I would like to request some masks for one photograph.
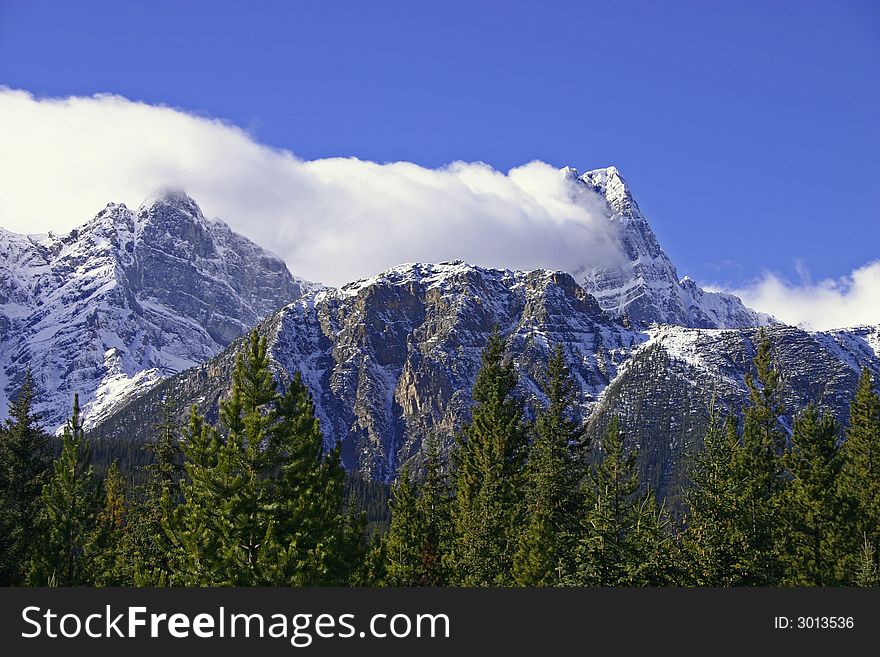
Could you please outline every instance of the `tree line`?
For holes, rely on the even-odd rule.
[[[877,586],[880,557],[880,400],[867,370],[863,370],[851,404],[848,426],[841,429],[833,415],[812,403],[797,413],[790,433],[782,427],[781,374],[773,363],[771,345],[762,332],[748,385],[749,398],[741,412],[724,415],[713,405],[702,448],[690,458],[684,513],[672,517],[637,473],[638,446],[626,439],[627,428],[612,416],[600,438],[590,442],[576,408],[576,386],[559,345],[550,352],[542,384],[545,401],[531,420],[517,391],[518,375],[498,331],[488,339],[474,387],[471,418],[458,432],[445,460],[437,438],[428,439],[420,464],[403,467],[390,492],[390,523],[368,523],[364,507],[377,499],[371,485],[347,486],[338,448],[326,451],[310,394],[298,375],[283,386],[271,374],[265,338],[252,332],[246,351],[237,357],[228,397],[220,403],[219,421],[213,425],[193,409],[185,426],[177,426],[169,403],[151,444],[151,462],[125,474],[115,461],[98,477],[76,399],[57,450],[39,424],[30,374],[9,407],[9,418],[0,429],[0,583],[5,585],[184,586],[822,586]]]

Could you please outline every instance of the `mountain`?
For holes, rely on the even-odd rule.
[[[738,297],[730,294],[704,291],[688,277],[680,278],[674,266],[662,248],[617,168],[613,166],[589,171],[581,176],[575,169],[568,167],[562,170],[563,175],[577,187],[596,193],[604,199],[609,220],[616,226],[625,263],[611,267],[593,267],[586,263],[576,274],[583,287],[596,298],[600,306],[613,317],[625,318],[635,325],[643,327],[655,322],[695,328],[744,328],[770,324],[774,321],[770,316],[748,309]]]
[[[541,398],[539,383],[551,344],[562,343],[581,389],[582,411],[586,414],[640,337],[609,318],[568,273],[542,270],[523,272],[479,268],[459,261],[432,265],[413,264],[393,268],[377,276],[334,289],[312,291],[266,320],[260,328],[268,337],[272,362],[282,380],[300,371],[314,398],[328,446],[340,441],[345,465],[379,480],[394,477],[400,464],[418,454],[425,436],[435,432],[448,447],[455,429],[469,416],[470,394],[487,338],[496,327],[510,338],[513,357],[521,374],[523,393],[533,401]],[[224,390],[240,342],[207,363],[167,381],[101,425],[99,435],[128,438],[133,428],[154,426],[157,400],[170,391],[182,411],[194,402],[209,415],[216,415],[216,402]]]
[[[642,475],[664,496],[686,477],[687,454],[698,448],[713,396],[719,409],[735,412],[747,398],[745,378],[752,370],[759,329],[701,329],[655,324],[646,329],[629,328],[612,318],[568,273],[543,270],[527,272],[487,269],[454,262],[433,265],[411,264],[335,289],[312,290],[265,320],[259,329],[267,336],[274,370],[282,381],[300,373],[312,393],[328,446],[341,442],[344,465],[377,479],[393,479],[402,463],[419,458],[422,443],[432,434],[448,449],[457,428],[469,417],[470,394],[480,362],[480,351],[496,326],[507,337],[520,380],[519,391],[532,411],[542,400],[539,384],[551,345],[560,343],[579,387],[578,408],[592,438],[600,436],[611,413],[620,417],[627,441],[640,447]],[[783,374],[788,426],[793,412],[815,399],[844,420],[860,367],[867,366],[880,376],[880,327],[869,327],[818,334],[777,324],[765,328]],[[241,340],[205,364],[175,376],[124,407],[96,428],[96,436],[144,440],[159,420],[159,400],[167,395],[176,401],[181,418],[193,403],[214,420],[218,401],[224,394]]]
[[[183,193],[171,191],[147,202],[135,212],[120,204],[109,204],[87,223],[65,235],[21,235],[0,229],[0,413],[6,413],[8,397],[16,392],[28,367],[33,372],[44,425],[54,430],[65,422],[75,392],[79,394],[88,427],[94,425],[119,403],[156,384],[161,379],[208,360],[275,309],[300,297],[307,285],[293,278],[283,261],[230,230],[223,222],[206,219],[196,202]]]
[[[563,169],[575,193],[599,195],[617,231],[625,261],[614,267],[582,267],[577,272],[492,270],[460,262],[402,265],[337,289],[315,286],[293,278],[281,260],[234,233],[222,222],[206,219],[192,198],[174,191],[146,203],[135,212],[112,203],[88,223],[64,236],[28,236],[0,231],[0,397],[9,397],[30,365],[40,388],[40,408],[47,426],[55,429],[65,420],[73,393],[79,391],[93,437],[141,442],[152,436],[164,398],[171,399],[181,420],[193,404],[214,421],[245,331],[256,324],[269,341],[272,366],[281,382],[301,373],[312,394],[328,446],[341,443],[344,465],[377,480],[393,480],[402,463],[420,458],[423,441],[433,434],[448,449],[459,426],[468,419],[481,350],[495,328],[507,336],[529,414],[542,402],[540,383],[550,346],[560,342],[578,385],[578,412],[592,437],[600,436],[610,415],[621,416],[626,441],[639,447],[642,474],[663,495],[686,479],[687,454],[699,446],[710,403],[733,413],[743,404],[760,326],[764,326],[782,370],[787,412],[782,423],[790,427],[793,412],[814,399],[844,420],[859,368],[867,367],[880,377],[880,327],[864,327],[828,332],[806,332],[746,308],[737,297],[704,291],[688,278],[680,279],[616,168],[579,173]]]
[[[588,419],[588,434],[594,438],[600,437],[610,416],[619,417],[628,441],[641,447],[640,457],[643,477],[661,494],[678,489],[687,478],[687,455],[700,447],[710,405],[723,414],[737,414],[748,399],[746,374],[756,375],[752,362],[759,339],[759,329],[697,329],[656,324],[644,333],[645,339],[606,389]],[[847,423],[849,407],[862,367],[867,367],[875,378],[880,377],[880,326],[851,328],[826,332],[809,332],[779,323],[763,329],[771,343],[774,362],[782,374],[782,392],[785,411],[780,423],[790,431],[796,413],[812,402],[833,413],[841,424]]]

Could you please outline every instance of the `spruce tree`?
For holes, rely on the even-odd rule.
[[[72,416],[63,430],[61,455],[54,461],[52,476],[43,488],[41,496],[42,506],[37,533],[38,537],[28,579],[32,585],[43,586],[52,583],[61,586],[94,584],[96,559],[99,543],[98,515],[100,511],[100,488],[90,463],[88,446],[85,444],[78,399],[75,394]]]
[[[750,401],[745,408],[741,441],[742,449],[736,450],[732,465],[742,485],[742,513],[739,523],[743,543],[742,566],[743,575],[741,583],[751,585],[778,585],[783,575],[781,556],[781,494],[785,486],[782,457],[786,444],[786,437],[779,424],[779,419],[784,412],[781,387],[781,376],[772,359],[772,345],[761,328],[754,364],[758,379],[749,374],[746,378]]]
[[[871,375],[867,369],[863,369],[850,408],[849,422],[845,432],[846,438],[841,448],[843,462],[840,477],[840,494],[848,504],[847,523],[850,529],[850,541],[847,552],[854,555],[851,559],[854,563],[850,570],[870,570],[864,562],[866,553],[872,555],[874,562],[874,571],[880,569],[880,499],[880,400],[873,386]]]
[[[496,328],[482,353],[482,361],[473,390],[474,406],[471,419],[458,434],[454,457],[456,498],[453,509],[454,536],[450,558],[458,583],[468,586],[500,586],[512,584],[512,560],[516,547],[522,516],[522,506],[519,500],[528,441],[521,400],[516,396],[517,372],[512,362],[505,358],[506,344]]]
[[[791,441],[791,447],[784,457],[788,482],[781,499],[783,526],[783,559],[787,571],[782,583],[786,585],[803,586],[839,585],[843,583],[844,529],[841,524],[844,507],[839,491],[838,479],[843,463],[842,456],[837,446],[840,436],[840,429],[832,414],[822,412],[812,403],[795,420]]]
[[[601,459],[589,472],[580,539],[575,549],[575,571],[568,579],[568,583],[578,586],[630,586],[667,584],[673,576],[672,541],[666,526],[665,514],[658,508],[652,491],[640,492],[636,449],[625,449],[616,415],[609,422],[601,442]]]
[[[221,447],[218,434],[192,406],[188,424],[183,429],[181,442],[186,480],[181,482],[181,501],[178,506],[167,494],[161,497],[163,531],[169,544],[174,547],[170,555],[169,584],[189,586],[209,586],[221,583],[222,558],[224,550],[215,526],[225,521],[214,505],[215,499],[223,490],[214,486],[213,475],[218,465],[218,454]]]
[[[8,419],[4,426],[0,426],[0,585],[21,585],[26,577],[37,517],[39,512],[41,490],[48,476],[51,461],[49,453],[48,437],[38,424],[39,418],[33,411],[35,391],[30,371],[27,371],[22,385],[13,401],[9,404]]]
[[[578,513],[581,507],[580,488],[584,473],[582,448],[584,437],[583,424],[577,421],[574,411],[575,385],[565,361],[561,345],[557,345],[550,355],[543,387],[548,405],[539,412],[534,426],[535,440],[530,451],[525,473],[524,494],[526,524],[521,534],[513,563],[515,582],[523,586],[547,586],[558,584],[569,575],[578,531]]]
[[[127,556],[124,551],[124,546],[129,506],[126,483],[119,469],[118,462],[114,460],[107,472],[103,484],[104,501],[103,506],[96,519],[94,581],[98,585],[124,585],[132,583],[127,575]]]
[[[854,580],[855,585],[861,587],[875,587],[880,586],[880,570],[877,565],[877,559],[872,544],[865,538],[862,547],[861,554],[859,555],[858,566]]]
[[[408,467],[402,467],[397,481],[392,488],[392,498],[389,503],[392,512],[390,525],[386,540],[385,551],[386,559],[384,583],[389,586],[414,586],[418,585],[421,562],[420,556],[422,523],[417,506],[417,487],[411,479]]]
[[[221,431],[209,426],[194,409],[182,443],[187,481],[182,487],[182,502],[166,527],[166,535],[176,548],[177,566],[173,581],[195,585],[291,585],[346,584],[363,559],[363,517],[344,506],[344,471],[337,448],[323,456],[323,439],[308,391],[298,374],[282,394],[278,390],[270,370],[266,340],[253,331],[244,354],[237,356],[229,398],[221,403]]]
[[[418,499],[416,504],[418,515],[422,523],[419,557],[419,574],[416,585],[423,586],[443,586],[449,584],[449,574],[446,566],[451,542],[451,517],[450,512],[451,496],[447,478],[444,472],[436,437],[430,437],[427,442],[425,466],[425,473],[420,486]]]
[[[448,580],[445,563],[449,542],[449,492],[442,470],[439,453],[435,440],[428,440],[424,477],[417,482],[406,467],[402,469],[398,480],[393,489],[391,524],[384,545],[385,562],[384,583],[389,586],[444,586]]]
[[[744,484],[740,470],[734,467],[741,447],[735,419],[730,417],[723,421],[712,403],[709,414],[710,421],[704,436],[703,451],[693,455],[690,474],[692,485],[684,494],[688,508],[684,541],[693,583],[700,586],[733,586],[745,583],[743,557],[749,545],[742,529]]]
[[[338,446],[324,454],[323,436],[314,411],[314,403],[298,372],[283,394],[275,399],[278,421],[270,433],[269,449],[274,455],[279,473],[271,483],[271,497],[276,500],[277,555],[273,557],[276,571],[272,576],[276,581],[296,585],[344,585],[361,565],[365,543],[365,518],[345,498],[345,474]]]

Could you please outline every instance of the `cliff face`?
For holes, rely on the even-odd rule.
[[[496,326],[509,340],[510,354],[520,374],[519,392],[532,410],[542,401],[540,383],[551,346],[560,343],[579,387],[578,408],[591,436],[599,438],[610,415],[620,416],[627,442],[639,446],[642,472],[664,496],[686,477],[686,454],[699,447],[712,396],[720,410],[736,412],[747,398],[745,377],[752,369],[759,329],[701,329],[655,324],[644,329],[628,328],[609,317],[569,274],[542,270],[523,272],[486,269],[455,262],[436,265],[406,265],[337,289],[313,290],[264,321],[259,328],[269,339],[273,366],[282,381],[299,372],[311,391],[328,447],[341,441],[345,466],[377,479],[393,479],[402,463],[418,458],[425,439],[434,434],[446,448],[452,443],[456,429],[470,416],[471,392],[485,343]],[[880,375],[880,329],[868,327],[829,333],[811,333],[779,324],[766,328],[784,378],[785,403],[789,413],[782,421],[790,426],[792,412],[815,399],[844,419],[861,365]],[[107,438],[127,436],[158,423],[158,400],[169,391],[183,413],[193,403],[214,419],[218,400],[224,395],[240,340],[208,363],[178,375],[126,406],[96,429],[98,434]]]
[[[207,220],[193,200],[181,193],[168,193],[133,211],[122,205],[110,204],[89,222],[65,235],[26,236],[0,231],[0,274],[0,413],[5,414],[9,396],[14,395],[29,367],[39,389],[39,411],[47,428],[54,430],[65,422],[75,392],[79,394],[88,427],[100,421],[112,408],[168,376],[209,359],[270,312],[301,295],[304,285],[292,277],[282,261],[219,223]]]
[[[614,317],[626,317],[633,323],[644,327],[654,322],[697,328],[745,328],[770,324],[775,321],[768,315],[749,309],[734,295],[716,292],[706,292],[687,276],[680,279],[675,267],[661,247],[649,223],[642,213],[623,177],[614,166],[587,172],[581,176],[572,168],[563,169],[563,174],[575,185],[604,197],[609,219],[618,231],[624,263],[610,267],[593,267],[587,262],[576,275],[585,289],[596,297],[601,307]]]

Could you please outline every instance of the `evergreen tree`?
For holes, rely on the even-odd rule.
[[[652,490],[640,494],[636,449],[627,450],[622,439],[618,418],[613,416],[607,427],[601,443],[602,459],[589,471],[581,537],[575,549],[576,570],[567,581],[577,586],[631,586],[668,584],[675,574],[676,559],[672,559],[673,544],[662,509],[658,510]]]
[[[781,393],[781,376],[772,359],[772,346],[762,328],[754,364],[757,374],[757,380],[749,374],[746,378],[749,395],[749,403],[744,410],[743,432],[741,438],[742,449],[736,450],[732,465],[742,485],[742,511],[738,522],[742,537],[743,551],[741,563],[743,575],[740,583],[751,585],[778,585],[783,575],[781,556],[781,494],[785,486],[782,456],[786,443],[786,437],[779,425],[779,419],[784,412]]]
[[[61,454],[54,462],[52,476],[43,488],[41,496],[42,505],[35,551],[29,574],[31,585],[46,586],[50,581],[62,586],[87,585],[93,583],[95,578],[95,560],[100,539],[97,520],[100,509],[100,488],[89,461],[89,452],[84,440],[78,398],[75,394],[72,417],[68,421],[63,433]]]
[[[482,362],[473,390],[474,407],[471,421],[459,432],[457,448],[454,455],[456,499],[453,509],[454,536],[450,560],[459,584],[470,586],[497,586],[512,584],[512,558],[515,551],[522,515],[522,507],[519,500],[528,441],[523,416],[523,404],[515,395],[517,372],[511,361],[505,359],[506,344],[496,328],[482,353]]]
[[[180,486],[181,473],[178,428],[173,416],[171,398],[167,395],[163,398],[162,420],[156,428],[157,437],[146,446],[153,455],[153,462],[145,467],[146,481],[136,488],[127,500],[126,520],[117,552],[113,580],[120,585],[133,586],[167,586],[171,578],[173,547],[165,532],[174,508],[179,502],[181,493]]]
[[[192,586],[209,586],[219,583],[217,574],[221,571],[222,546],[214,527],[223,521],[222,516],[213,505],[216,497],[223,491],[214,486],[213,475],[218,465],[218,454],[221,447],[218,434],[192,406],[188,425],[184,427],[181,443],[186,481],[181,483],[181,502],[178,506],[167,494],[161,497],[162,527],[168,541],[173,547],[169,572],[170,577],[169,584]]]
[[[854,582],[856,586],[863,587],[875,587],[880,586],[880,570],[877,565],[877,559],[872,544],[865,538],[860,556],[858,568]]]
[[[578,531],[578,512],[581,507],[580,488],[583,472],[584,456],[579,452],[585,436],[583,426],[574,416],[575,384],[565,363],[561,345],[557,345],[549,357],[543,389],[548,401],[547,406],[538,413],[534,428],[536,437],[531,449],[526,467],[524,487],[526,525],[519,538],[518,548],[513,561],[513,570],[516,583],[523,586],[546,586],[558,584],[568,575]]]
[[[387,543],[385,537],[376,529],[370,536],[369,544],[366,550],[364,561],[358,573],[352,579],[351,583],[355,586],[377,587],[385,585],[386,579],[387,553]]]
[[[838,585],[843,583],[844,528],[840,526],[845,507],[839,492],[838,478],[844,461],[837,445],[840,435],[840,429],[832,414],[820,412],[812,403],[799,415],[794,424],[790,450],[786,453],[784,461],[789,482],[782,495],[781,502],[783,525],[783,561],[788,568],[783,585],[806,586]]]
[[[311,397],[298,373],[277,402],[279,422],[274,429],[269,443],[280,466],[280,474],[274,483],[273,498],[278,500],[277,522],[283,552],[279,557],[280,571],[275,577],[281,582],[298,585],[344,585],[360,565],[363,557],[365,518],[350,505],[345,507],[345,474],[338,446],[324,455],[323,437]]]
[[[867,369],[863,369],[850,408],[849,422],[845,433],[846,439],[841,447],[843,462],[840,477],[840,494],[848,505],[847,521],[852,539],[847,549],[848,553],[854,554],[852,560],[860,564],[852,567],[864,570],[867,566],[863,563],[866,553],[873,556],[875,573],[880,567],[880,489],[880,399],[873,387],[871,376]]]
[[[421,562],[420,555],[422,523],[417,506],[417,489],[410,476],[408,468],[404,466],[399,473],[398,479],[392,489],[392,499],[390,503],[392,512],[390,528],[386,537],[385,553],[386,559],[384,583],[389,586],[414,586],[418,585]]]
[[[735,418],[729,417],[723,422],[714,407],[714,401],[709,414],[710,420],[703,440],[704,450],[692,457],[691,480],[693,485],[685,493],[688,510],[684,539],[694,584],[702,586],[734,586],[744,583],[744,565],[741,558],[747,553],[748,543],[742,529],[744,483],[740,476],[740,471],[732,465],[739,457],[740,444]]]
[[[323,440],[309,393],[298,374],[281,395],[270,372],[266,340],[253,331],[245,354],[237,357],[229,398],[221,403],[220,415],[225,434],[207,425],[194,410],[184,435],[183,450],[188,481],[182,488],[183,501],[165,530],[176,549],[178,561],[174,581],[196,585],[292,585],[345,584],[362,562],[364,517],[346,510],[343,498],[345,475],[337,448],[323,457]]]
[[[419,557],[419,574],[416,585],[423,586],[443,586],[449,584],[449,574],[446,567],[451,539],[451,496],[447,478],[443,470],[440,454],[436,438],[428,438],[424,475],[416,505],[418,514],[422,524]]]
[[[444,563],[449,541],[449,492],[441,468],[439,452],[433,438],[427,445],[425,475],[421,482],[416,483],[410,475],[407,467],[403,468],[393,491],[391,525],[385,542],[384,551],[386,560],[384,583],[390,586],[439,586],[447,583],[447,575]]]
[[[26,576],[37,516],[39,511],[41,490],[48,476],[51,461],[49,456],[48,437],[38,424],[40,418],[32,412],[35,394],[31,372],[27,371],[22,385],[8,409],[8,419],[4,426],[0,426],[0,585],[20,585]]]
[[[114,461],[108,470],[103,483],[104,500],[103,509],[98,513],[95,540],[95,544],[94,585],[123,585],[131,583],[126,576],[122,563],[126,556],[123,551],[125,534],[127,527],[127,513],[128,505],[126,483],[118,467],[118,463]]]

